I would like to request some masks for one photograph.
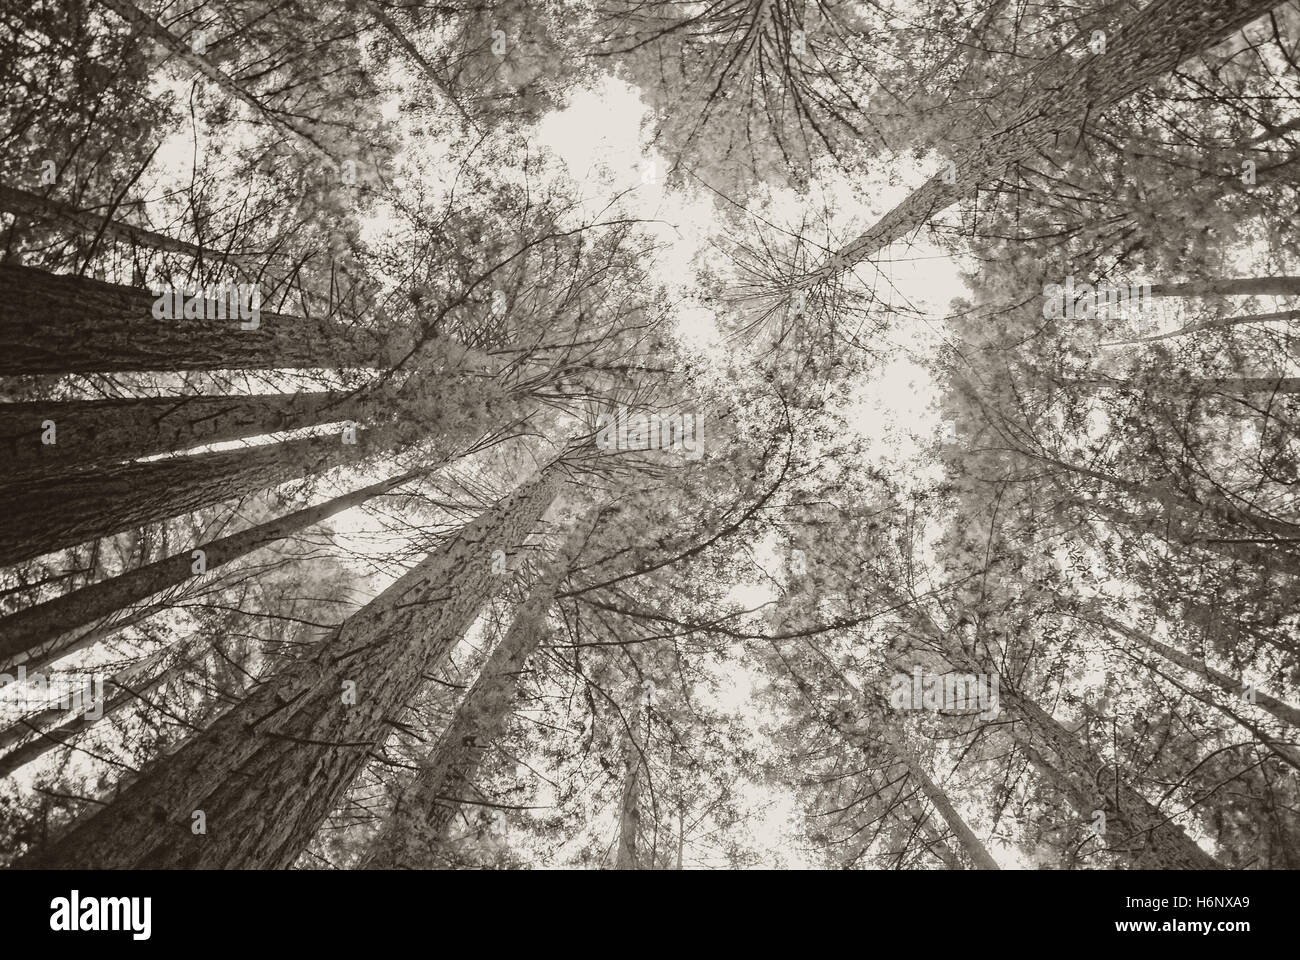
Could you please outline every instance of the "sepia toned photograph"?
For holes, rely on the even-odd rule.
[[[1247,945],[1253,905],[1232,877],[1300,868],[1300,47],[1298,0],[0,0],[0,869],[48,886],[30,927],[146,941],[166,910],[84,871],[288,871],[339,876],[360,871],[817,871],[1132,875],[1094,910],[1098,930],[1182,934]]]

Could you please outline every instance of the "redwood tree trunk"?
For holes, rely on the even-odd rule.
[[[140,663],[127,668],[104,682],[105,696],[100,717],[93,721],[82,714],[56,709],[45,711],[12,724],[0,732],[0,750],[10,750],[0,757],[0,778],[8,776],[25,765],[35,761],[54,748],[68,744],[95,723],[122,710],[162,684],[185,665],[183,659],[161,670],[150,670],[151,665],[163,659],[166,649]]]
[[[904,807],[915,823],[917,832],[919,832],[925,843],[925,848],[931,853],[948,869],[957,870],[965,869],[965,865],[954,849],[949,844],[946,838],[932,825],[930,816],[921,803],[914,800],[905,802]],[[905,852],[906,846],[899,853]]]
[[[0,375],[236,369],[383,367],[385,351],[374,330],[262,311],[257,329],[241,329],[241,319],[155,319],[152,313],[155,297],[150,291],[69,275],[58,275],[28,267],[0,263]]]
[[[922,764],[888,723],[881,724],[884,742],[893,756],[905,765],[910,775],[943,819],[948,828],[957,839],[973,865],[978,869],[999,870],[999,866],[953,806],[945,791],[932,780]]]
[[[1135,642],[1140,646],[1193,673],[1227,693],[1240,698],[1244,689],[1242,683],[1211,667],[1201,661],[1107,615],[1094,607],[1086,612],[1083,616]],[[1260,691],[1255,691],[1253,704],[1266,711],[1282,722],[1300,728],[1300,709]]]
[[[0,405],[0,451],[4,459],[2,470],[10,477],[63,474],[71,469],[189,449],[197,446],[306,427],[323,422],[361,419],[364,404],[358,398],[328,393],[299,393],[240,396],[199,396],[63,401],[32,401]],[[41,443],[46,420],[55,423],[55,444]]]
[[[0,184],[0,210],[30,218],[92,236],[100,230],[106,236],[142,247],[168,252],[180,253],[217,261],[222,260],[223,252],[217,249],[209,249],[150,230],[84,210],[72,204],[9,186]]]
[[[1151,296],[1172,297],[1247,296],[1300,296],[1300,277],[1291,276],[1252,278],[1217,278],[1181,283],[1151,284]]]
[[[0,670],[15,666],[40,667],[101,637],[94,628],[80,635],[71,633],[193,577],[194,558],[190,549],[90,585],[0,618]],[[332,499],[265,522],[211,542],[194,544],[204,552],[206,569],[210,571],[359,504],[386,493],[427,473],[427,468],[401,474]]]
[[[75,823],[60,840],[22,858],[16,866],[28,868],[287,868],[293,864],[374,751],[380,748],[428,673],[438,667],[484,605],[507,581],[493,570],[493,550],[511,551],[521,545],[564,485],[567,465],[559,461],[478,517],[304,655],[266,681],[177,752],[157,762],[98,812]],[[206,833],[192,832],[196,810],[206,817]]]
[[[424,852],[445,839],[459,807],[456,798],[465,797],[476,780],[482,760],[507,723],[524,666],[545,634],[545,618],[567,569],[563,569],[539,581],[516,612],[506,634],[483,667],[416,779],[399,798],[361,866],[366,869],[419,868]]]
[[[1001,678],[1000,701],[1003,712],[1010,715],[1009,732],[1042,775],[1062,788],[1081,820],[1091,823],[1095,810],[1104,810],[1107,821],[1107,851],[1124,857],[1137,869],[1218,869],[1222,867],[1136,789],[1120,770],[1102,761],[1051,716]],[[917,629],[933,640],[953,669],[978,674],[983,668],[970,657],[958,640],[940,628],[928,615],[912,607]]]
[[[615,870],[634,870],[642,868],[642,856],[639,848],[641,813],[641,798],[644,760],[640,746],[639,728],[642,714],[638,711],[634,717],[624,741],[624,779],[620,802],[619,829],[615,862]]]
[[[0,510],[8,519],[0,528],[0,566],[10,565],[66,547],[188,513],[227,500],[239,498],[296,478],[312,475],[379,451],[395,437],[393,430],[358,431],[356,444],[344,443],[342,435],[313,437],[236,449],[122,465],[50,479],[14,482],[0,486]]]
[[[934,176],[807,278],[811,283],[832,279],[867,257],[916,230],[960,198],[982,187],[991,188],[1014,165],[1031,161],[1041,152],[1050,153],[1061,138],[1075,138],[1087,121],[1175,68],[1179,63],[1212,46],[1277,5],[1278,0],[1152,0],[1108,44],[1105,54],[1089,55],[1059,89],[1041,90],[1001,128],[951,159],[957,173],[952,184],[945,183],[942,175]]]
[[[129,0],[102,0],[102,2],[134,27],[158,42],[171,53],[216,84],[222,90],[250,106],[256,114],[307,147],[320,158],[333,163],[333,158],[319,143],[305,121],[288,117],[265,106],[223,71],[201,55],[195,52],[187,39],[178,37],[152,16],[142,11]]]

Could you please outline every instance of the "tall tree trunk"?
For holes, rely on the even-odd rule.
[[[377,367],[385,365],[387,350],[375,330],[261,311],[257,329],[241,329],[241,319],[154,319],[155,296],[148,291],[71,275],[58,275],[28,267],[0,263],[0,375],[235,369]]]
[[[999,130],[953,156],[954,182],[945,184],[943,174],[935,175],[819,268],[808,275],[805,282],[818,283],[831,280],[894,241],[913,232],[962,197],[994,184],[1015,165],[1032,161],[1040,152],[1051,153],[1060,138],[1076,138],[1089,120],[1170,71],[1181,62],[1213,46],[1278,4],[1278,0],[1151,0],[1108,44],[1105,54],[1089,55],[1059,88],[1040,91]]]
[[[408,38],[403,30],[384,10],[379,4],[371,2],[366,5],[370,12],[379,22],[393,40],[430,81],[448,100],[466,121],[473,125],[473,120],[442,77],[414,43]]]
[[[1055,381],[1061,384],[1086,389],[1145,389],[1174,394],[1205,394],[1218,393],[1232,395],[1246,395],[1259,393],[1276,394],[1300,394],[1300,377],[1259,376],[1255,377],[1185,377],[1135,381],[1102,377],[1090,378],[1060,378]]]
[[[508,582],[493,570],[493,550],[512,552],[523,543],[566,482],[569,466],[560,460],[482,514],[300,658],[254,689],[246,698],[174,754],[157,762],[98,812],[74,824],[61,839],[22,858],[16,866],[28,868],[286,868],[292,865],[363,767],[369,755],[380,748],[428,673],[438,667],[489,599]],[[200,810],[207,832],[196,833]]]
[[[392,428],[356,431],[356,443],[344,443],[342,435],[309,437],[230,450],[127,464],[50,479],[14,482],[0,486],[0,509],[9,519],[0,529],[0,566],[10,565],[63,548],[188,513],[223,501],[236,499],[296,478],[313,475],[381,451],[397,442],[397,431]]]
[[[1221,866],[1133,786],[1121,771],[1097,757],[1051,716],[1001,678],[999,704],[1013,722],[1007,725],[1008,731],[1043,776],[1062,787],[1082,821],[1092,822],[1095,810],[1102,810],[1106,815],[1108,850],[1125,858],[1137,869],[1217,869]],[[976,674],[986,671],[971,657],[958,639],[941,629],[930,617],[890,589],[895,599],[909,609],[915,629],[932,640],[954,670]]]
[[[1193,673],[1232,696],[1240,698],[1246,690],[1243,684],[1199,660],[1113,618],[1101,611],[1093,604],[1077,615],[1098,624],[1135,642],[1140,646]],[[1300,728],[1300,710],[1261,691],[1254,690],[1252,703],[1284,723]]]
[[[559,585],[568,572],[567,562],[539,581],[516,611],[509,628],[485,665],[415,779],[399,797],[383,829],[379,832],[360,867],[367,869],[420,868],[426,854],[445,839],[459,807],[458,799],[466,797],[476,780],[482,760],[507,723],[524,666],[545,635],[545,620]]]
[[[1073,474],[1105,483],[1125,492],[1159,504],[1170,522],[1179,526],[1178,537],[1198,541],[1205,538],[1194,535],[1203,518],[1218,523],[1241,526],[1255,533],[1268,534],[1280,543],[1300,541],[1300,524],[1266,515],[1246,506],[1242,506],[1222,494],[1213,491],[1200,495],[1202,500],[1196,501],[1167,485],[1137,482],[1057,458],[1028,451],[1019,451],[1043,463],[1053,465]]]
[[[1130,345],[1171,339],[1205,330],[1230,328],[1236,326],[1271,322],[1288,321],[1300,319],[1300,310],[1290,310],[1260,314],[1252,314],[1228,317],[1222,317],[1211,320],[1190,324],[1165,333],[1103,343],[1101,346],[1108,347]]]
[[[203,445],[302,428],[325,422],[361,420],[364,405],[360,397],[331,393],[299,393],[240,396],[197,396],[61,401],[34,401],[0,404],[0,451],[6,480],[26,476],[63,474],[70,470],[189,449]],[[56,443],[41,443],[47,421],[53,421]]]
[[[1107,822],[1107,848],[1131,861],[1134,867],[1145,869],[1219,869],[1220,865],[1197,845],[1172,821],[1129,784],[1121,771],[1096,757],[1050,715],[1005,683],[1000,694],[1003,703],[1010,702],[1011,714],[1016,721],[1011,733],[1018,743],[1031,747],[1040,764],[1046,763],[1075,789],[1071,796],[1076,802],[1076,812],[1084,821],[1091,821],[1096,810],[1104,810]]]
[[[644,761],[639,730],[642,711],[638,710],[624,739],[624,776],[619,809],[619,831],[615,861],[615,870],[641,870],[643,858],[639,846],[640,841],[642,809],[641,800]]]
[[[75,233],[88,233],[92,236],[101,231],[106,236],[141,247],[221,261],[222,250],[209,249],[147,229],[89,211],[83,210],[76,205],[9,186],[0,184],[0,210],[69,229]]]
[[[1112,523],[1127,526],[1139,532],[1185,548],[1198,548],[1218,554],[1228,560],[1247,563],[1262,569],[1297,576],[1300,572],[1294,557],[1285,551],[1268,548],[1270,542],[1240,542],[1225,538],[1212,538],[1200,536],[1161,512],[1140,515],[1100,501],[1090,500],[1083,503],[1086,508],[1100,514]]]
[[[208,543],[197,543],[194,547],[0,618],[0,670],[23,664],[30,668],[43,666],[100,639],[103,634],[93,627],[81,634],[74,632],[194,577],[195,549],[203,550],[205,570],[212,571],[266,545],[285,538],[427,474],[430,467],[404,473]]]
[[[1017,722],[1011,733],[1041,775],[1069,788],[1067,794],[1081,820],[1092,822],[1096,809],[1105,812],[1107,849],[1128,859],[1134,867],[1142,869],[1221,869],[1221,865],[1199,847],[1175,824],[1127,782],[1120,771],[1092,755],[1068,731],[1037,706],[1007,686],[1001,693],[1003,701],[1011,700],[1011,711]]]
[[[162,670],[151,670],[152,666],[163,659],[169,651],[165,649],[121,671],[105,681],[105,696],[100,716],[96,719],[85,716],[83,711],[47,710],[21,720],[0,731],[0,750],[10,750],[0,757],[0,778],[6,777],[27,764],[35,761],[54,748],[68,744],[99,721],[116,713],[156,688],[180,671],[186,665],[183,657]],[[9,749],[24,740],[29,741],[14,749]]]
[[[1278,276],[1255,278],[1217,278],[1179,283],[1152,284],[1150,290],[1151,296],[1164,297],[1260,296],[1300,296],[1300,276]]]
[[[960,870],[965,868],[965,864],[943,835],[932,824],[929,812],[924,809],[922,804],[913,799],[905,803],[905,808],[915,823],[917,830],[925,841],[926,849],[936,857],[947,869]]]
[[[953,806],[945,791],[932,780],[923,765],[889,722],[880,724],[884,743],[895,758],[905,765],[909,773],[943,819],[948,828],[959,841],[963,850],[977,869],[998,870],[999,866]]]
[[[195,52],[190,42],[175,35],[156,19],[140,10],[129,0],[102,0],[103,4],[157,42],[196,71],[215,83],[223,91],[251,107],[254,113],[307,147],[321,159],[333,163],[334,159],[317,140],[315,133],[305,121],[285,116],[268,108],[221,70],[203,56]]]

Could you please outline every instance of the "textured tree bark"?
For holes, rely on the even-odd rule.
[[[318,436],[231,450],[127,464],[33,481],[19,481],[0,486],[0,510],[9,519],[0,529],[0,566],[14,564],[49,552],[191,512],[363,458],[397,442],[395,429],[357,430],[355,443],[343,443],[343,436]]]
[[[0,263],[0,375],[240,369],[383,367],[387,351],[375,330],[261,311],[257,329],[241,329],[241,319],[155,319],[153,292],[76,276],[54,274],[33,268]]]
[[[524,666],[545,634],[545,619],[568,564],[544,576],[518,608],[506,634],[494,650],[414,781],[399,797],[384,827],[374,840],[360,867],[366,869],[417,868],[438,843],[444,841],[459,807],[457,799],[466,796],[475,781],[484,756],[506,726]]]
[[[96,813],[74,824],[60,840],[24,856],[15,866],[26,868],[286,868],[292,865],[374,751],[379,749],[427,674],[442,662],[484,605],[508,580],[493,571],[493,550],[512,551],[522,544],[567,481],[567,465],[559,460],[470,523],[302,657],[259,685],[244,699],[176,753],[157,762]],[[200,809],[206,819],[206,834],[192,832]]]
[[[1030,161],[1040,152],[1051,152],[1060,138],[1075,137],[1091,115],[1095,115],[1145,87],[1188,58],[1211,47],[1277,5],[1278,0],[1152,0],[1109,42],[1105,54],[1089,55],[1059,89],[1042,90],[1001,129],[953,156],[954,183],[945,183],[942,174],[934,176],[805,279],[809,284],[829,281],[896,240],[916,230],[960,198],[993,183],[1016,164]]]
[[[307,427],[319,423],[362,419],[365,404],[357,397],[326,393],[300,393],[241,396],[198,396],[66,401],[36,401],[0,404],[0,453],[3,457],[4,482],[18,477],[47,476],[106,463],[187,450],[198,446]],[[41,443],[46,421],[54,423],[56,443]]]
[[[72,633],[195,576],[193,550],[187,550],[0,618],[0,670],[21,664],[30,668],[41,667],[98,639],[103,635],[93,628],[81,634]],[[208,543],[197,543],[194,548],[203,550],[206,570],[212,570],[385,493],[428,473],[428,467],[393,477]]]

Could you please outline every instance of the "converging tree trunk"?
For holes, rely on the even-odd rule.
[[[1101,810],[1106,818],[1105,846],[1108,851],[1124,858],[1134,867],[1144,869],[1217,869],[1221,866],[1186,835],[1181,828],[1143,796],[1117,767],[1098,758],[1063,726],[1002,677],[1000,684],[1000,706],[1011,722],[1004,726],[1043,776],[1063,790],[1083,823],[1095,823],[1094,815]],[[986,672],[963,647],[959,640],[940,628],[928,615],[912,606],[912,622],[921,633],[932,639],[953,669],[974,674]]]
[[[178,37],[152,16],[140,10],[129,0],[101,0],[104,4],[133,26],[159,43],[171,53],[196,71],[209,79],[225,92],[251,107],[256,115],[305,146],[318,157],[331,163],[335,160],[320,143],[307,121],[286,116],[267,107],[204,56],[196,52],[194,45],[187,39]]]
[[[640,849],[642,809],[641,798],[645,761],[643,753],[640,729],[642,711],[638,710],[632,718],[624,737],[623,752],[624,776],[619,808],[619,829],[615,859],[615,870],[637,870],[643,867],[643,855]]]
[[[87,234],[93,237],[96,233],[141,247],[167,252],[180,253],[195,257],[205,257],[214,261],[222,260],[223,252],[215,248],[209,249],[113,218],[109,215],[102,216],[69,203],[9,186],[0,184],[0,210],[67,229],[76,234]]]
[[[1127,625],[1104,613],[1093,603],[1078,615],[1136,642],[1140,647],[1157,654],[1236,698],[1250,703],[1269,713],[1284,723],[1300,728],[1300,709],[1214,669],[1203,662],[1141,631]]]
[[[42,666],[103,636],[92,624],[196,576],[196,564],[201,560],[200,570],[212,571],[273,542],[281,540],[355,506],[385,494],[428,473],[431,467],[407,472],[210,542],[197,543],[191,548],[0,618],[0,670],[23,664],[29,668]],[[80,634],[73,632],[85,627],[93,627]]]
[[[57,475],[78,469],[243,438],[298,429],[326,422],[361,420],[365,404],[360,397],[328,393],[299,393],[240,396],[195,396],[59,401],[32,401],[0,405],[0,450],[5,455],[1,470],[10,477]]]
[[[379,452],[396,442],[396,433],[393,429],[356,430],[355,443],[345,443],[345,434],[311,437],[229,450],[133,463],[38,480],[17,481],[0,486],[0,509],[9,519],[0,529],[0,566],[10,565],[56,550],[192,512],[223,501],[239,498],[296,478],[313,475]]]
[[[96,813],[74,824],[59,840],[22,858],[15,866],[27,868],[286,868],[292,865],[374,751],[379,750],[428,673],[437,668],[486,603],[507,581],[494,562],[494,551],[515,552],[568,481],[569,466],[562,458],[479,516],[297,660],[257,686],[246,698],[172,755],[157,762]]]
[[[130,704],[138,702],[146,695],[183,670],[187,664],[184,657],[175,657],[175,651],[165,649],[119,672],[104,682],[104,699],[91,710],[92,716],[84,710],[51,709],[21,720],[0,731],[0,751],[9,750],[0,757],[0,777],[5,777],[24,766],[37,760],[56,747],[67,745],[102,720],[119,712]],[[161,670],[155,667],[170,653],[176,661]]]
[[[510,626],[486,663],[415,779],[399,797],[387,821],[373,842],[361,867],[369,869],[419,868],[436,845],[444,841],[461,803],[475,782],[482,760],[507,723],[524,666],[545,635],[545,620],[559,585],[567,573],[567,566],[543,577],[516,610]]]
[[[1016,164],[1032,161],[1039,152],[1052,153],[1059,140],[1078,137],[1080,129],[1093,117],[1146,86],[1193,55],[1210,48],[1278,4],[1276,0],[1152,0],[1118,34],[1109,40],[1105,53],[1089,55],[1060,88],[1039,91],[1002,128],[953,156],[952,169],[933,176],[877,222],[804,279],[813,284],[831,280],[896,240],[915,231],[960,198],[995,183]]]
[[[375,330],[263,311],[256,320],[196,318],[157,319],[154,315],[155,293],[78,276],[52,274],[35,268],[0,263],[0,375],[249,369],[380,367],[386,363],[386,349]]]
[[[939,814],[950,831],[957,839],[973,866],[979,869],[998,870],[999,866],[954,807],[946,793],[929,775],[920,761],[902,739],[899,732],[888,722],[880,724],[883,742],[892,755],[906,767],[910,775]]]

